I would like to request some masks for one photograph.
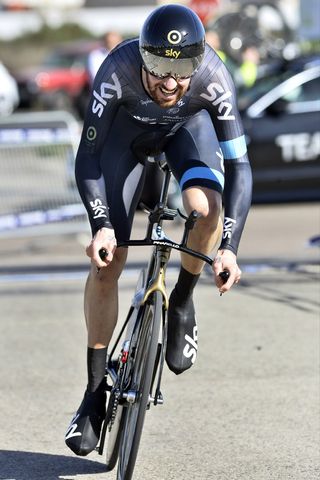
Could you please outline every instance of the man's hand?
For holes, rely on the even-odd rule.
[[[220,293],[221,294],[227,292],[231,288],[234,283],[238,283],[241,277],[241,271],[237,264],[237,260],[236,255],[231,251],[226,249],[224,250],[218,250],[217,254],[214,260],[213,266],[213,270],[215,275],[215,281]],[[229,278],[225,284],[222,279],[219,275],[223,270],[229,272]]]
[[[92,240],[90,244],[86,249],[86,253],[92,260],[97,267],[100,268],[106,267],[112,261],[115,250],[117,246],[114,230],[110,228],[101,228],[95,235]],[[108,253],[108,254],[103,261],[100,257],[99,252],[103,247]]]

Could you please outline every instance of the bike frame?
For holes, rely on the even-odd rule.
[[[145,277],[138,288],[134,297],[126,319],[115,341],[107,361],[107,377],[112,381],[112,386],[108,388],[111,392],[117,391],[119,395],[119,401],[124,405],[136,402],[134,393],[129,390],[125,391],[126,386],[121,383],[126,376],[127,361],[130,347],[130,340],[126,340],[121,350],[120,367],[115,368],[113,360],[115,352],[119,350],[120,343],[126,330],[130,332],[130,339],[138,332],[139,326],[137,321],[139,309],[143,307],[152,297],[155,292],[160,292],[162,299],[162,313],[161,338],[158,344],[158,350],[153,373],[149,398],[149,402],[155,405],[164,403],[160,389],[165,356],[167,320],[167,313],[169,302],[165,281],[166,269],[172,249],[189,254],[211,265],[214,261],[209,257],[187,247],[188,236],[199,216],[195,210],[187,217],[183,216],[178,210],[167,207],[169,185],[172,173],[168,165],[164,162],[158,162],[164,173],[163,182],[159,202],[153,210],[149,212],[148,223],[145,238],[138,240],[131,240],[118,244],[119,247],[142,246],[153,246],[152,254],[150,258]],[[164,220],[173,220],[178,214],[186,219],[182,239],[180,243],[175,242],[166,236],[162,227]],[[108,421],[106,421],[102,433],[98,452],[102,455]],[[150,394],[156,384],[154,396]],[[136,310],[137,316],[133,315]]]

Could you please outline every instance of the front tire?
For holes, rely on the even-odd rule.
[[[108,403],[106,422],[104,426],[105,430],[106,460],[107,471],[113,470],[118,460],[119,454],[120,441],[125,419],[126,410],[117,395],[126,389],[127,385],[130,380],[131,370],[130,362],[123,364],[119,361],[123,354],[123,349],[119,353],[117,360],[110,358],[108,368],[110,369],[115,368],[119,381],[116,386],[114,385],[111,391]],[[124,336],[122,338],[123,346],[128,340],[132,346],[136,341],[137,333],[136,325],[141,324],[141,320],[145,307],[141,305],[141,294],[144,290],[146,271],[142,268],[137,283],[134,297],[132,301],[132,308]]]
[[[141,310],[141,329],[138,342],[133,352],[134,360],[129,391],[135,394],[134,403],[127,402],[123,409],[123,426],[120,444],[119,459],[117,476],[117,480],[131,480],[136,460],[140,442],[146,411],[150,401],[150,394],[153,375],[155,368],[155,364],[157,357],[157,350],[162,314],[162,294],[157,291],[153,294],[151,303],[146,303]]]

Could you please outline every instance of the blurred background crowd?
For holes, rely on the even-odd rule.
[[[237,88],[239,109],[243,119],[254,178],[254,202],[311,201],[320,199],[319,179],[320,175],[320,0],[179,0],[194,9],[203,22],[207,33],[207,40],[217,52],[230,70]],[[64,111],[71,115],[80,126],[84,117],[94,76],[103,59],[113,47],[124,39],[137,36],[144,19],[157,5],[176,1],[150,0],[0,0],[0,154],[3,140],[6,135],[1,132],[7,125],[9,119],[20,113]],[[26,127],[25,116],[22,122],[15,123],[22,129]],[[67,168],[72,179],[72,166]],[[39,120],[38,125],[45,121]]]
[[[17,109],[55,109],[66,108],[82,119],[93,75],[107,52],[123,39],[136,36],[145,17],[157,4],[170,3],[175,1],[137,0],[0,0],[0,52],[1,70],[0,115],[8,114]],[[318,0],[180,0],[197,12],[207,29],[207,40],[217,51],[230,70],[239,88],[250,88],[259,78],[282,70],[288,61],[308,53],[320,54],[320,5]]]

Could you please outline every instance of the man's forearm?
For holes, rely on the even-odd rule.
[[[252,177],[251,168],[249,162],[226,162],[225,167],[225,176],[224,203],[225,207],[224,218],[224,224],[221,244],[219,249],[228,249],[237,254],[241,236],[243,231],[247,216],[250,208],[252,195]]]
[[[96,233],[100,229],[104,227],[111,228],[107,198],[105,188],[105,182],[101,171],[99,167],[94,168],[94,162],[92,161],[90,166],[92,170],[88,171],[87,165],[88,163],[87,158],[83,158],[78,154],[76,162],[76,166],[75,173],[78,190],[84,205],[87,211],[93,233]]]

